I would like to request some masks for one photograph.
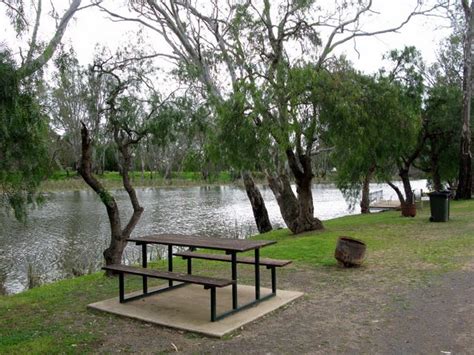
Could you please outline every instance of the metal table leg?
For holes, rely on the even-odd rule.
[[[124,274],[125,273],[121,272],[119,274],[119,299],[120,303],[124,303],[125,301],[125,291],[124,278]]]
[[[276,269],[273,265],[273,267],[271,267],[271,271],[272,287],[272,293],[276,295],[277,290],[276,281]]]
[[[191,275],[192,273],[192,258],[187,258],[187,273]],[[189,250],[190,251],[194,251],[195,249],[194,247],[190,247]]]
[[[173,254],[172,245],[168,245],[168,271],[171,272],[173,271]],[[172,287],[173,285],[173,281],[171,280],[169,280],[169,287]]]
[[[211,287],[210,290],[211,309],[211,322],[215,322],[216,320],[216,289],[215,287]]]
[[[147,268],[147,245],[148,244],[144,243],[142,245],[142,266],[143,268]],[[145,294],[148,292],[147,277],[148,276],[144,276],[142,277],[143,285],[143,294]]]
[[[258,248],[256,249],[255,250],[255,262],[254,260],[255,266],[255,296],[256,300],[259,300],[260,298],[260,259],[259,248]]]
[[[237,259],[236,252],[232,250],[231,254],[232,280],[236,281],[232,284],[232,302],[233,308],[234,310],[238,308],[238,304],[237,285]]]

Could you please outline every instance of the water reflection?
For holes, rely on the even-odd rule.
[[[26,224],[19,223],[10,216],[0,215],[0,222],[3,227],[0,231],[0,292],[14,293],[22,291],[37,278],[42,283],[92,272],[100,268],[102,261],[102,253],[108,243],[110,230],[105,209],[93,191],[81,191],[50,193],[44,207],[32,211]],[[251,207],[244,190],[233,186],[208,186],[210,187],[166,188],[157,189],[149,188],[137,190],[138,196],[145,210],[133,234],[137,236],[155,233],[195,233],[212,237],[239,238],[256,233]],[[359,213],[358,206],[351,212],[341,193],[331,185],[314,185],[315,215],[324,220],[352,213]],[[266,202],[272,224],[276,228],[284,226],[277,204],[270,189],[264,187],[261,192]],[[121,210],[122,223],[125,224],[133,211],[125,191],[120,190],[114,192]],[[141,259],[139,250],[134,245],[127,247],[124,257],[125,262],[137,262]],[[384,199],[396,198],[394,192],[386,185],[373,185],[371,189],[384,189]],[[150,254],[154,259],[166,257],[163,248],[150,248]],[[425,188],[426,181],[416,181],[413,187],[417,189]]]

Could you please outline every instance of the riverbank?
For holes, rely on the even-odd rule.
[[[474,272],[474,201],[451,203],[451,220],[447,223],[429,223],[429,208],[420,211],[416,218],[401,218],[397,212],[350,216],[326,221],[324,231],[292,236],[284,229],[256,237],[278,240],[276,245],[262,249],[262,256],[294,260],[293,265],[281,273],[279,280],[281,288],[298,290],[306,293],[304,298],[292,305],[246,327],[229,338],[217,340],[155,326],[86,309],[87,304],[117,295],[117,281],[105,278],[100,272],[43,286],[17,295],[0,297],[0,353],[118,352],[171,352],[177,349],[188,352],[263,353],[309,352],[314,353],[375,352],[406,347],[407,334],[401,331],[411,325],[410,339],[426,339],[430,328],[420,324],[441,321],[447,325],[446,336],[432,339],[429,350],[471,352],[474,348],[470,335],[473,313],[472,302],[466,304],[467,295],[451,302],[449,292],[435,292],[438,298],[434,305],[443,306],[442,315],[419,313],[411,307],[421,307],[423,297],[431,290],[443,290],[446,284],[461,296],[472,291],[472,276]],[[356,269],[343,269],[338,267],[333,257],[337,236],[346,235],[364,240],[368,246],[367,260],[363,267]],[[203,262],[195,269],[205,270],[207,274],[218,276],[228,271],[225,266]],[[241,267],[242,283],[252,281],[252,268]],[[140,289],[140,279],[128,283],[129,290]],[[470,323],[457,323],[451,318],[460,314],[468,315],[459,320]],[[435,347],[439,341],[444,341],[442,350]],[[184,269],[184,264],[176,259],[178,265]]]
[[[133,186],[138,188],[149,187],[182,187],[210,185],[223,185],[232,183],[232,176],[227,172],[223,172],[216,176],[207,180],[203,179],[201,174],[197,172],[191,172],[173,173],[171,177],[167,179],[157,174],[152,174],[148,172],[143,173],[139,172],[132,172],[130,175]],[[91,189],[77,173],[56,172],[47,180],[43,182],[40,187],[41,192],[72,191]],[[122,178],[118,172],[106,172],[97,176],[107,189],[123,189]]]
[[[233,177],[230,172],[224,171],[208,179],[204,179],[200,172],[173,172],[170,178],[165,178],[159,174],[151,174],[148,170],[146,173],[136,172],[131,172],[130,175],[133,186],[137,188],[156,187],[181,187],[204,186],[226,185],[233,184],[243,187],[242,179]],[[40,192],[74,191],[91,189],[78,174],[74,172],[67,173],[63,171],[53,173],[51,177],[40,185]],[[97,176],[107,189],[123,189],[122,178],[118,172],[106,172]],[[254,181],[259,184],[265,184],[267,183],[263,173],[254,173]],[[314,178],[314,184],[323,183],[332,183],[333,180],[329,174],[325,178]]]

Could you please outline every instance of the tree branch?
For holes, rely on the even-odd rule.
[[[68,24],[81,4],[81,0],[73,0],[69,8],[62,17],[57,29],[55,33],[48,44],[44,50],[37,58],[29,60],[22,65],[17,71],[18,78],[21,80],[33,74],[41,68],[50,60],[62,39],[65,32]]]

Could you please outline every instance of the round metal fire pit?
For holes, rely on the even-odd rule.
[[[349,237],[341,236],[338,240],[336,247],[335,253],[335,257],[342,266],[347,267],[357,267],[361,265],[365,257],[366,248],[366,244],[359,240]]]

